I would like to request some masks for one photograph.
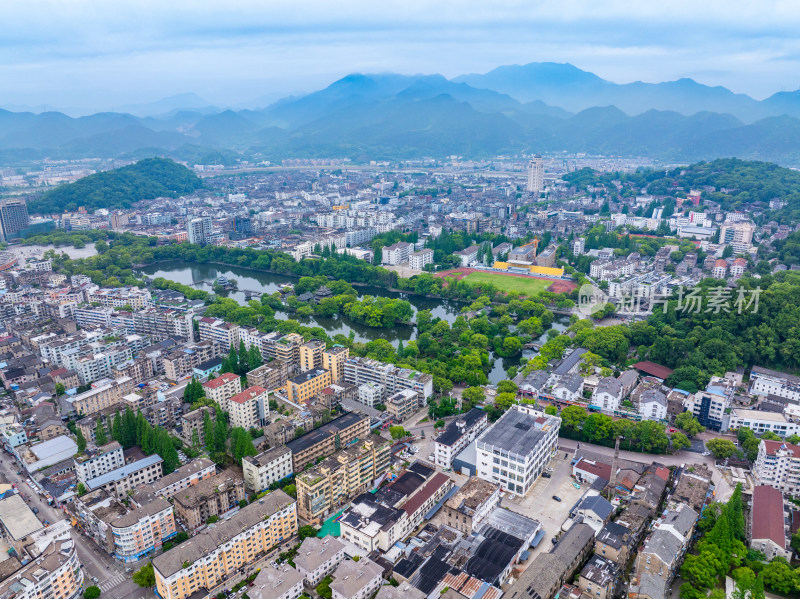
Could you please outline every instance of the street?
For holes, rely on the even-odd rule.
[[[78,558],[84,570],[85,578],[84,587],[95,585],[99,587],[102,593],[107,594],[113,591],[113,596],[119,599],[147,599],[155,595],[151,590],[138,587],[130,578],[131,574],[126,574],[124,565],[96,546],[94,542],[73,528],[71,536],[75,542]],[[69,515],[57,508],[48,505],[46,500],[32,489],[27,482],[24,469],[21,476],[16,474],[20,467],[13,457],[3,452],[0,456],[0,466],[3,476],[8,482],[16,484],[29,507],[39,509],[38,517],[41,522],[48,520],[51,524],[64,519],[69,519]],[[94,582],[92,578],[97,578],[98,582]]]

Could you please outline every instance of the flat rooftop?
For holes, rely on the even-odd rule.
[[[115,481],[120,480],[134,472],[161,462],[163,461],[159,455],[155,454],[121,467],[86,482],[87,489],[93,490]]]
[[[20,540],[37,531],[43,528],[42,524],[24,501],[20,495],[16,493],[6,497],[0,501],[0,521],[11,536],[16,540]]]
[[[488,429],[478,441],[478,448],[489,446],[519,455],[528,455],[535,452],[537,446],[546,436],[546,432],[542,429],[542,425],[538,422],[539,418],[515,409],[510,409],[492,427]]]

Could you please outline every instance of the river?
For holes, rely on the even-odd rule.
[[[271,294],[279,290],[279,286],[286,283],[295,284],[298,278],[227,265],[188,263],[180,261],[173,261],[154,264],[137,270],[152,278],[161,277],[211,292],[210,285],[196,285],[202,281],[212,281],[221,276],[236,279],[239,290],[230,292],[228,296],[245,306],[246,300],[244,290],[256,291]],[[318,326],[324,329],[331,337],[340,333],[346,336],[352,331],[357,342],[367,342],[378,339],[386,339],[396,347],[399,341],[405,342],[416,338],[416,327],[407,325],[400,325],[391,329],[370,327],[340,318],[327,318],[316,316],[301,317],[293,313],[277,311],[276,316],[294,319],[307,326]],[[445,299],[423,297],[370,286],[354,286],[360,296],[367,295],[405,299],[411,304],[415,317],[418,310],[430,310],[434,318],[439,318],[452,324],[465,304]],[[505,359],[497,358],[489,375],[490,383],[496,383],[506,378],[505,369],[519,363],[519,358]],[[556,315],[552,327],[560,332],[568,326],[569,317]],[[535,350],[524,350],[522,356],[528,358],[535,356]],[[537,342],[543,343],[548,339],[545,333]]]

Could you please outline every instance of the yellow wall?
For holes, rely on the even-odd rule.
[[[563,276],[564,272],[564,268],[545,267],[533,265],[529,267],[532,274],[539,274],[549,276],[555,276],[559,277]]]

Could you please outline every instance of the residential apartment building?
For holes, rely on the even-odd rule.
[[[693,413],[700,423],[707,428],[718,431],[722,429],[723,425],[723,418],[727,409],[730,407],[730,398],[721,387],[710,386],[705,390],[689,395],[684,400],[683,405],[686,410]]]
[[[253,599],[299,599],[303,592],[303,575],[287,563],[277,565],[273,563],[260,568],[256,577],[253,581],[252,588],[248,589]]]
[[[556,446],[561,419],[555,416],[550,416],[526,406],[515,405],[509,410],[476,441],[476,462],[477,476],[485,480],[498,484],[505,490],[518,495],[525,495],[544,469],[550,455]]]
[[[473,408],[468,412],[449,422],[443,433],[434,440],[434,460],[437,466],[444,468],[453,468],[453,459],[483,432],[488,427],[488,417],[486,412],[479,408]]]
[[[372,382],[382,385],[388,393],[394,393],[403,389],[410,389],[416,391],[425,400],[433,394],[433,379],[431,375],[381,362],[373,359],[357,357],[351,357],[345,360],[344,373],[345,382],[357,386],[368,382]]]
[[[364,557],[357,561],[343,560],[336,569],[333,575],[333,581],[330,585],[332,593],[332,599],[369,599],[383,584],[383,568],[368,558]]]
[[[358,386],[356,399],[360,403],[368,407],[375,409],[377,405],[382,403],[385,395],[385,388],[380,384],[373,382],[367,382]]]
[[[308,537],[304,539],[294,559],[297,570],[303,577],[306,586],[313,588],[317,586],[323,578],[332,573],[344,559],[344,553],[345,545],[335,537],[328,535],[323,538],[315,537]]]
[[[656,528],[645,542],[644,546],[637,554],[634,570],[637,577],[648,575],[656,577],[668,582],[673,578],[691,540],[691,535],[699,515],[686,504],[681,504],[678,509],[669,511],[656,522]]]
[[[246,490],[251,493],[258,493],[266,489],[272,484],[292,474],[292,452],[287,446],[281,445],[272,448],[255,456],[245,456],[242,461],[243,476]]]
[[[290,538],[297,532],[295,501],[279,489],[246,506],[226,521],[197,535],[179,551],[167,552],[153,559],[157,593],[163,599],[185,599],[200,590],[211,591],[240,569],[255,561],[280,542]]]
[[[123,396],[133,391],[134,382],[129,376],[120,379],[101,384],[83,393],[72,396],[63,396],[59,397],[62,407],[62,417],[72,414],[89,415],[99,412],[120,402]]]
[[[111,307],[119,309],[128,306],[134,311],[142,310],[153,306],[152,298],[149,291],[135,287],[122,287],[120,288],[99,288],[92,291],[87,291],[86,295],[88,303],[96,303],[102,306]]]
[[[605,412],[613,412],[619,409],[623,396],[621,384],[615,377],[606,377],[600,380],[592,395],[591,406],[598,408]]]
[[[114,557],[124,562],[136,561],[161,547],[164,541],[178,534],[171,504],[163,498],[159,497],[150,502],[135,509],[128,511],[119,517],[103,518],[109,526],[108,537]]]
[[[800,446],[777,441],[760,440],[757,457],[752,470],[757,483],[761,485],[768,485],[795,497],[800,496]]]
[[[749,393],[755,395],[763,396],[772,395],[791,400],[795,403],[800,403],[800,377],[764,368],[758,366],[754,366],[751,371]]]
[[[210,341],[220,346],[225,350],[229,349],[232,346],[238,349],[239,343],[238,325],[232,323],[228,323],[221,319],[206,317],[198,319],[199,333],[199,337],[201,341]]]
[[[76,599],[81,596],[84,586],[84,573],[77,554],[75,542],[70,538],[53,540],[38,557],[7,576],[0,584],[0,596],[11,599],[40,599],[44,597],[48,599]]]
[[[387,411],[396,421],[401,422],[409,418],[415,414],[419,408],[425,405],[421,401],[420,395],[415,391],[410,389],[403,389],[387,397],[385,401]]]
[[[138,334],[146,334],[161,339],[171,338],[192,341],[194,334],[191,313],[170,308],[154,307],[133,312],[133,319],[134,331]]]
[[[94,450],[88,449],[74,458],[75,468],[78,481],[83,483],[117,469],[123,467],[125,463],[122,446],[116,441],[112,441]]]
[[[189,375],[192,374],[194,368],[200,364],[215,357],[219,354],[220,347],[209,341],[205,341],[191,344],[180,348],[166,355],[163,360],[165,374],[168,379],[176,382]]]
[[[269,415],[268,393],[266,389],[262,387],[250,387],[233,396],[228,400],[230,423],[232,427],[241,427],[247,430],[261,426]]]
[[[290,441],[286,444],[292,452],[293,462],[293,471],[297,472],[307,464],[314,461],[320,457],[326,457],[347,446],[356,439],[367,439],[370,432],[369,418],[355,413],[347,413],[297,438]]]
[[[163,475],[162,458],[156,454],[133,462],[89,480],[84,484],[89,491],[103,489],[111,495],[120,499],[124,498],[128,491],[139,485],[152,483]]]
[[[324,388],[331,384],[331,375],[330,371],[316,368],[306,371],[290,379],[287,383],[286,387],[288,400],[296,404],[304,404],[320,392]]]
[[[409,261],[409,255],[413,248],[412,244],[404,242],[399,242],[392,245],[383,247],[382,250],[382,258],[381,263],[384,265],[399,265]]]
[[[380,476],[388,470],[391,464],[391,443],[388,441],[365,439],[328,457],[320,463],[308,470],[297,474],[296,480],[298,511],[300,517],[310,522],[318,524],[330,513],[356,495],[369,489]]]
[[[344,378],[344,366],[345,362],[349,357],[349,348],[339,345],[335,345],[323,351],[322,360],[322,368],[331,372],[331,378],[333,383],[341,382]]]
[[[259,386],[271,391],[284,386],[288,379],[288,365],[285,361],[279,360],[272,360],[271,362],[262,365],[250,371],[246,374],[248,386]]]
[[[768,485],[758,485],[753,488],[752,499],[752,505],[749,516],[750,521],[749,534],[750,541],[749,547],[754,550],[762,552],[769,562],[776,557],[781,557],[790,562],[793,551],[790,545],[791,533],[786,527],[787,518],[782,491]]]
[[[195,444],[195,435],[196,437],[196,444],[201,447],[205,445],[205,433],[203,425],[205,413],[208,413],[213,422],[216,418],[216,413],[214,409],[208,406],[207,405],[182,415],[180,419],[181,436],[185,443],[191,446]]]
[[[234,470],[226,470],[220,473],[198,482],[173,496],[173,503],[178,518],[191,530],[195,530],[205,523],[212,516],[218,517],[238,507],[239,502],[245,498],[244,480]]]
[[[282,360],[288,364],[290,373],[295,372],[299,368],[300,352],[300,347],[305,341],[301,335],[294,333],[285,334],[277,332],[273,332],[265,336],[262,340],[261,352],[263,357],[268,358]]]
[[[181,491],[213,476],[216,472],[216,465],[211,460],[204,458],[196,458],[190,462],[181,466],[171,473],[163,477],[152,483],[147,490],[153,494],[167,499]]]
[[[620,576],[620,570],[616,563],[601,556],[593,555],[581,571],[579,577],[577,586],[586,594],[591,597],[599,599],[610,599],[614,596]]]
[[[473,476],[452,496],[446,501],[442,508],[444,521],[447,525],[460,531],[466,536],[480,530],[485,520],[494,508],[500,505],[500,486],[488,482]]]
[[[300,371],[305,372],[314,369],[321,369],[323,365],[323,361],[322,357],[326,346],[325,342],[318,339],[313,339],[306,342],[300,346]]]
[[[207,398],[217,403],[223,411],[229,411],[230,407],[229,403],[229,399],[242,391],[241,386],[241,378],[233,373],[223,373],[216,377],[203,383],[204,393]]]
[[[426,265],[433,263],[434,253],[432,249],[428,248],[423,248],[423,249],[409,254],[409,267],[412,269],[423,270]]]

